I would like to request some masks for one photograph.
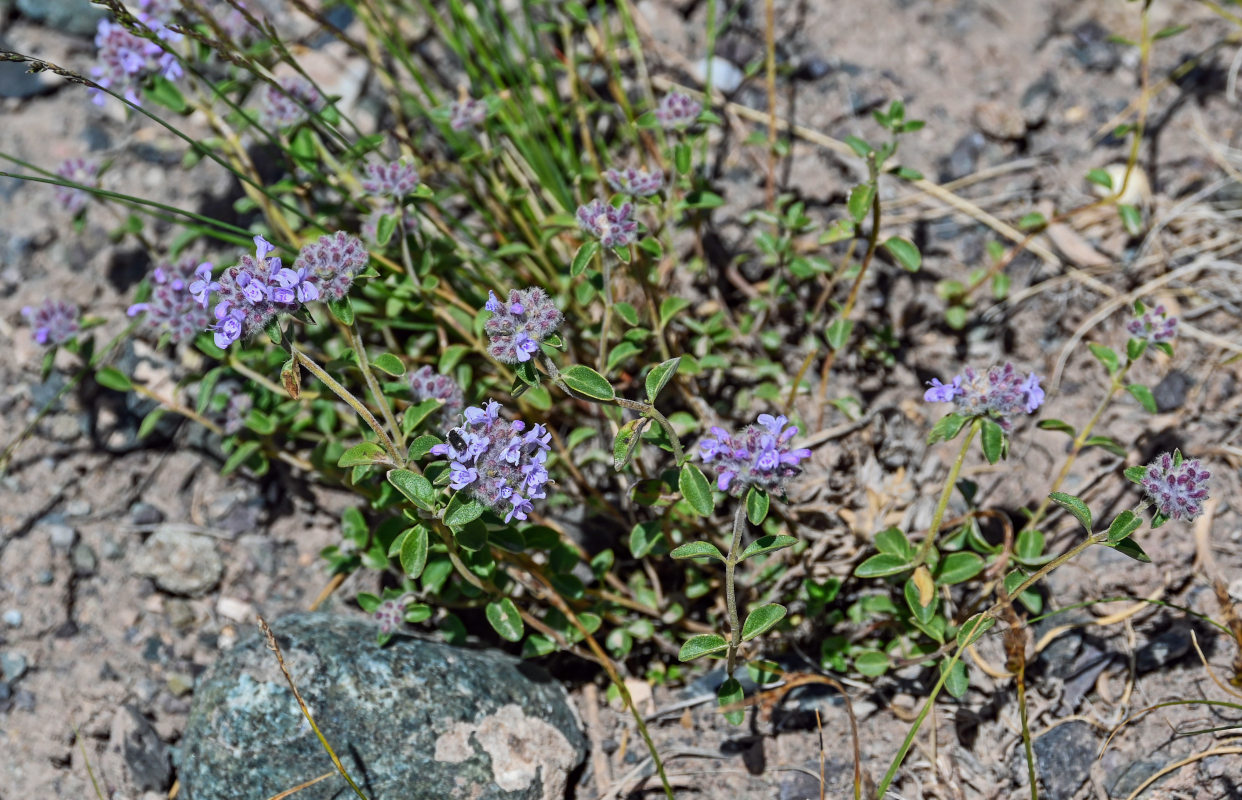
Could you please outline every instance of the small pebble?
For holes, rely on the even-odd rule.
[[[22,613],[16,609],[10,609],[4,613],[3,620],[9,627],[17,628],[21,626],[23,621]]]
[[[68,551],[73,545],[77,537],[77,531],[70,526],[58,523],[47,526],[50,542],[54,548],[63,551]]]
[[[736,66],[730,62],[718,56],[714,56],[710,59],[701,59],[693,65],[693,73],[700,84],[705,85],[710,71],[713,86],[726,94],[730,94],[739,88],[744,78],[743,72]]]
[[[90,514],[92,510],[92,506],[88,501],[81,499],[77,499],[66,504],[65,509],[67,516],[74,517],[84,517]]]
[[[131,507],[130,514],[131,521],[136,525],[150,525],[157,524],[164,521],[165,517],[164,513],[157,507],[145,502],[141,501],[136,503]]]
[[[94,574],[96,570],[98,561],[96,555],[90,546],[85,543],[80,543],[73,548],[71,555],[71,559],[74,569],[75,575],[82,577],[88,577]]]
[[[5,681],[12,683],[21,678],[26,672],[28,668],[28,663],[25,655],[18,652],[9,651],[0,655],[0,669],[3,673]]]

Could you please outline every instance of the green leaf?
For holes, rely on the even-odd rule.
[[[958,584],[976,576],[981,572],[984,566],[983,560],[978,554],[971,552],[957,552],[946,555],[935,568],[935,579],[937,584],[944,585]]]
[[[911,557],[913,549],[906,535],[898,527],[889,527],[877,533],[874,538],[874,544],[878,552],[899,556],[907,560]]]
[[[1118,515],[1110,525],[1107,534],[1107,543],[1116,544],[1132,535],[1142,524],[1142,519],[1132,511],[1126,510]]]
[[[405,575],[412,580],[416,580],[421,576],[426,564],[428,549],[428,532],[425,526],[419,525],[409,529],[403,539],[400,552],[400,562]]]
[[[1081,523],[1088,535],[1093,531],[1093,522],[1092,515],[1088,507],[1082,500],[1075,496],[1059,492],[1049,494],[1050,499],[1067,510]]]
[[[1088,348],[1093,355],[1104,365],[1110,375],[1114,374],[1120,367],[1120,362],[1119,357],[1115,351],[1108,347],[1094,343],[1088,343]]]
[[[1149,343],[1145,339],[1131,338],[1126,342],[1126,351],[1128,359],[1133,362],[1139,360],[1146,351]]]
[[[752,557],[787,548],[795,545],[799,541],[794,537],[787,535],[767,535],[757,539],[744,549],[738,560],[740,562]]]
[[[1124,476],[1133,483],[1140,484],[1146,478],[1147,466],[1131,466],[1124,469]]]
[[[227,475],[234,471],[260,450],[261,444],[256,441],[246,441],[233,451],[225,462],[221,470],[221,475]]]
[[[443,443],[439,437],[432,435],[423,435],[415,439],[409,448],[408,457],[411,461],[416,461],[426,456],[435,445]]]
[[[888,655],[879,650],[863,650],[854,657],[854,666],[857,671],[867,677],[877,677],[887,672],[891,665]]]
[[[570,272],[571,276],[575,277],[583,273],[600,250],[600,243],[595,240],[589,240],[581,245],[577,250],[572,260]]]
[[[430,398],[410,407],[405,410],[402,421],[402,431],[408,435],[427,419],[443,407],[443,401],[435,398]]]
[[[617,302],[613,307],[615,312],[628,324],[632,326],[638,326],[640,323],[640,318],[637,309],[629,303],[623,302]]]
[[[678,657],[681,662],[689,661],[726,650],[729,643],[721,636],[717,634],[703,634],[694,636],[685,642],[681,648]]]
[[[956,640],[959,647],[964,647],[974,643],[989,629],[995,625],[995,618],[989,617],[984,617],[980,614],[976,614],[962,624],[957,633]]]
[[[1042,213],[1036,212],[1029,212],[1020,218],[1016,224],[1019,229],[1024,231],[1041,230],[1047,226],[1047,222],[1046,218]]]
[[[671,320],[690,305],[690,301],[683,297],[677,296],[669,296],[662,301],[660,307],[660,324],[663,329]]]
[[[840,318],[836,318],[828,327],[825,333],[826,340],[830,348],[835,351],[841,349],[849,338],[852,331],[853,325],[851,321]]]
[[[1125,448],[1110,437],[1101,435],[1097,435],[1088,438],[1083,444],[1084,449],[1087,447],[1099,447],[1119,457],[1124,458],[1127,454]]]
[[[480,551],[486,546],[488,538],[486,525],[477,518],[464,524],[452,528],[453,538],[460,547],[473,551]]]
[[[1125,229],[1132,236],[1137,236],[1142,233],[1143,227],[1142,217],[1141,213],[1137,207],[1131,204],[1119,203],[1117,206],[1118,213]]]
[[[950,413],[938,421],[933,427],[928,438],[928,444],[933,444],[939,441],[949,441],[956,437],[964,425],[969,421],[971,417],[955,413]]]
[[[603,401],[610,401],[614,399],[615,395],[614,389],[604,377],[589,367],[582,365],[572,365],[560,373],[565,384],[574,391],[586,397]]]
[[[677,172],[681,174],[689,174],[691,167],[691,150],[688,142],[678,142],[674,148],[674,161]]]
[[[248,413],[245,422],[246,427],[262,435],[269,435],[275,432],[277,425],[268,415],[264,414],[258,410],[252,408]]]
[[[484,510],[484,506],[476,500],[468,499],[463,492],[457,492],[452,497],[444,512],[444,522],[451,527],[458,527],[463,526],[477,519],[481,516]]]
[[[1052,430],[1065,433],[1074,438],[1077,434],[1076,429],[1071,425],[1059,419],[1042,419],[1037,424],[1038,428],[1046,430]]]
[[[138,439],[145,439],[152,433],[167,411],[164,407],[158,406],[146,415],[139,427],[137,434]]]
[[[695,541],[677,547],[669,555],[675,559],[685,559],[712,558],[723,562],[725,558],[714,544],[706,541]]]
[[[999,424],[990,419],[981,419],[982,426],[981,446],[986,459],[991,464],[996,464],[1004,453],[1005,449],[1005,435]]]
[[[345,451],[336,462],[338,467],[347,468],[362,465],[369,465],[387,462],[386,451],[376,443],[370,442],[363,442]]]
[[[112,367],[103,367],[96,372],[95,377],[96,382],[102,386],[120,392],[129,392],[133,387],[131,380],[125,375],[117,369]]]
[[[770,504],[770,499],[767,492],[752,486],[749,490],[746,497],[746,508],[747,516],[751,523],[757,526],[762,524],[768,513]]]
[[[397,218],[395,214],[385,214],[380,217],[377,225],[375,243],[380,248],[384,248],[391,240],[397,226]]]
[[[861,223],[870,211],[875,193],[875,187],[868,182],[857,186],[852,189],[847,202],[847,207],[851,218],[857,223]]]
[[[1153,393],[1146,386],[1139,384],[1129,384],[1126,389],[1139,403],[1144,409],[1150,413],[1157,413],[1158,409]]]
[[[327,301],[327,305],[332,315],[340,322],[345,325],[352,325],[355,318],[353,307],[348,296],[336,300],[331,300]]]
[[[917,272],[921,265],[921,255],[916,245],[903,237],[890,237],[882,245],[897,262],[902,267],[910,272]]]
[[[430,481],[425,477],[409,470],[399,469],[392,469],[387,472],[387,480],[417,507],[429,511],[433,511],[435,507],[435,491]]]
[[[670,380],[677,372],[681,359],[676,356],[653,367],[648,373],[645,380],[646,394],[649,402],[654,404],[657,397]]]
[[[383,353],[374,358],[371,363],[375,368],[391,376],[398,377],[402,376],[405,372],[405,367],[401,360],[396,356],[390,353]]]
[[[636,450],[641,441],[641,432],[648,422],[650,418],[643,417],[628,421],[620,427],[613,443],[613,457],[614,469],[619,472],[623,470],[633,457]]]
[[[728,723],[735,725],[741,724],[745,718],[745,710],[742,704],[744,700],[744,691],[740,682],[734,678],[730,677],[721,684],[717,691],[717,699],[718,707],[724,709],[723,716]]]
[[[1031,561],[1037,559],[1042,555],[1045,544],[1045,538],[1040,530],[1026,529],[1018,535],[1015,547],[1015,554],[1017,558],[1026,561]]]
[[[162,75],[157,75],[151,81],[148,87],[142,93],[154,102],[169,109],[174,113],[181,114],[187,111],[188,105],[184,97],[176,85]]]
[[[680,491],[691,507],[698,515],[706,517],[711,515],[714,510],[714,499],[711,487],[706,478],[698,467],[692,463],[686,462],[681,468],[678,481]]]
[[[631,531],[629,545],[632,554],[636,559],[640,559],[650,554],[660,543],[664,537],[661,524],[659,520],[637,523]]]
[[[890,554],[881,553],[870,557],[861,563],[855,570],[854,575],[861,578],[874,578],[891,576],[907,571],[912,567],[908,558]]]
[[[903,591],[907,605],[917,622],[924,625],[928,624],[934,616],[939,597],[933,594],[928,605],[924,606],[920,604],[919,591],[914,579],[910,578],[905,583]]]
[[[1115,544],[1109,545],[1119,552],[1143,563],[1151,563],[1151,559],[1140,546],[1131,537],[1120,541]]]
[[[496,632],[503,638],[512,642],[520,641],[524,634],[524,624],[519,612],[512,600],[505,597],[488,603],[485,611],[488,621]]]
[[[1114,188],[1112,178],[1105,169],[1095,168],[1088,171],[1086,178],[1089,182],[1093,183],[1111,191]]]
[[[751,611],[747,617],[742,627],[742,641],[749,641],[771,629],[788,613],[785,606],[773,603],[764,605]]]
[[[965,695],[969,687],[969,678],[965,664],[960,660],[955,661],[949,666],[951,659],[947,656],[939,664],[940,673],[945,676],[944,686],[951,696],[959,699]]]

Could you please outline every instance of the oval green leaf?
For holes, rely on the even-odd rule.
[[[950,585],[963,582],[978,575],[984,567],[983,559],[977,554],[972,552],[955,552],[945,556],[937,566],[935,573],[935,580],[938,585]]]
[[[689,661],[728,649],[728,642],[724,637],[717,634],[705,634],[692,637],[684,643],[680,650],[678,657],[680,661]]]
[[[400,562],[403,570],[410,579],[417,579],[421,576],[426,564],[428,548],[428,530],[420,524],[408,530],[403,539],[400,552]]]
[[[890,661],[888,655],[878,650],[864,650],[857,655],[854,660],[854,668],[866,677],[877,677],[884,674],[890,668]]]
[[[657,397],[669,381],[677,372],[681,358],[676,356],[653,367],[648,373],[645,380],[646,394],[649,402],[654,403]]]
[[[599,242],[595,240],[590,240],[581,245],[576,252],[572,260],[570,274],[575,277],[583,273],[592,260],[598,252],[600,248]]]
[[[725,560],[723,555],[715,545],[705,541],[696,541],[676,547],[670,554],[673,559],[681,559],[712,558],[723,562]]]
[[[390,353],[382,353],[374,358],[371,363],[377,369],[391,376],[398,377],[405,373],[405,367],[402,361],[396,356]]]
[[[398,469],[388,470],[387,477],[388,481],[416,506],[428,511],[434,510],[435,502],[435,491],[429,480],[423,476],[408,470]]]
[[[486,616],[493,629],[503,638],[512,642],[518,642],[524,634],[524,624],[519,612],[512,600],[506,597],[499,600],[488,603],[486,607]]]
[[[468,499],[464,493],[459,492],[454,494],[444,512],[444,522],[451,527],[457,527],[465,525],[481,516],[484,510],[483,505],[476,500]]]
[[[989,629],[995,625],[995,618],[985,617],[980,613],[971,617],[961,625],[957,632],[956,639],[959,647],[964,647],[974,643]]]
[[[762,606],[751,611],[742,626],[742,641],[748,641],[768,631],[787,615],[787,609],[782,605],[773,603]]]
[[[1049,495],[1050,499],[1070,512],[1080,523],[1089,535],[1093,530],[1093,522],[1092,515],[1088,507],[1082,500],[1075,496],[1059,492],[1054,492]]]
[[[561,376],[565,384],[573,391],[586,397],[603,401],[610,401],[614,399],[615,395],[613,388],[602,375],[589,367],[582,365],[573,365],[561,372]]]
[[[768,514],[770,503],[769,493],[755,487],[750,487],[746,497],[746,507],[747,517],[753,525],[761,525]]]
[[[105,387],[120,392],[126,392],[132,389],[132,383],[129,378],[117,369],[112,367],[103,367],[97,371],[95,376],[96,382]]]
[[[706,478],[696,465],[687,463],[682,466],[679,475],[679,489],[693,510],[700,516],[710,516],[714,510],[714,499],[711,487]]]
[[[761,537],[746,547],[739,558],[739,562],[755,556],[790,547],[797,544],[798,540],[794,537],[787,535],[771,535]]]
[[[861,563],[855,570],[854,575],[861,578],[872,578],[885,577],[902,573],[912,568],[910,562],[907,558],[890,554],[881,553],[870,557]]]
[[[338,467],[346,468],[361,465],[369,465],[386,462],[388,458],[383,448],[374,442],[363,442],[349,449],[342,454],[337,463]]]

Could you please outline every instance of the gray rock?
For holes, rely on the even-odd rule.
[[[1188,390],[1193,384],[1193,380],[1185,373],[1174,368],[1153,388],[1152,392],[1159,412],[1164,413],[1176,410],[1185,403]]]
[[[1021,97],[1020,104],[1026,124],[1032,127],[1040,125],[1046,120],[1059,92],[1054,73],[1050,72],[1045,72],[1040,79],[1028,86]]]
[[[18,628],[23,624],[23,616],[20,610],[14,609],[10,609],[5,612],[3,616],[3,620],[8,627]]]
[[[132,506],[130,510],[130,518],[132,523],[136,525],[150,525],[157,524],[165,520],[165,515],[159,508],[149,503],[143,501],[139,501]]]
[[[54,549],[67,552],[71,549],[77,538],[77,531],[70,526],[60,523],[45,525],[50,541]]]
[[[151,578],[163,590],[177,595],[196,596],[206,593],[218,583],[223,573],[223,564],[213,542],[210,538],[172,528],[161,528],[146,541],[131,566],[136,574]]]
[[[383,649],[374,645],[377,628],[367,620],[318,613],[290,615],[272,625],[290,670],[322,731],[349,772],[373,800],[430,800],[451,797],[560,800],[564,793],[569,771],[584,758],[584,740],[563,688],[537,666],[500,653],[459,648],[402,636]],[[271,796],[324,771],[325,753],[301,713],[262,637],[256,632],[227,651],[200,679],[181,746],[179,778],[185,800],[211,800],[235,797],[239,785],[255,796]],[[321,800],[350,792],[343,779],[334,776],[298,793],[305,800]]]
[[[1099,741],[1098,736],[1092,726],[1086,722],[1074,721],[1056,727],[1032,743],[1037,765],[1037,772],[1045,790],[1041,796],[1051,800],[1070,800],[1082,784],[1087,780]],[[1021,772],[1025,776],[1025,764]]]
[[[72,549],[71,558],[75,575],[79,577],[87,577],[95,574],[98,562],[97,556],[90,546],[83,542],[78,544]]]
[[[1167,766],[1167,761],[1153,758],[1129,763],[1109,777],[1106,781],[1110,795],[1116,797],[1125,797],[1129,795],[1154,774]],[[1156,781],[1157,785],[1166,778]]]
[[[36,698],[33,693],[25,689],[19,689],[14,693],[13,702],[13,707],[18,710],[29,713],[34,713],[36,706]]]
[[[19,12],[28,19],[42,24],[47,27],[71,34],[91,37],[96,31],[98,21],[106,16],[106,10],[99,6],[94,5],[88,0],[17,0],[16,4]]]
[[[26,656],[19,652],[9,651],[0,654],[0,669],[6,682],[13,683],[20,679],[28,671],[28,664]]]
[[[942,160],[940,171],[940,177],[942,181],[952,180],[972,173],[976,170],[979,158],[987,144],[982,134],[976,131],[971,131],[957,141],[947,158]]]
[[[1072,31],[1071,44],[1068,49],[1069,54],[1087,70],[1103,72],[1110,72],[1120,65],[1120,54],[1117,45],[1109,40],[1110,31],[1093,18],[1081,24]]]
[[[1135,655],[1135,665],[1140,674],[1146,673],[1165,667],[1185,655],[1191,649],[1192,639],[1189,625],[1176,625],[1139,648]]]
[[[151,723],[132,705],[126,705],[116,710],[112,720],[108,745],[101,759],[101,769],[112,785],[125,788],[135,792],[151,791],[164,792],[172,783],[172,766],[168,747],[160,738]]]

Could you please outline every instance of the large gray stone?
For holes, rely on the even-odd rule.
[[[497,652],[466,649],[399,635],[385,648],[375,646],[376,627],[368,620],[319,613],[290,615],[271,625],[292,674],[319,727],[350,774],[371,800],[439,800],[453,796],[484,800],[561,800],[570,772],[584,757],[584,739],[563,688],[537,666]],[[334,769],[330,760],[304,718],[271,653],[257,631],[221,657],[200,679],[180,750],[180,780],[185,800],[212,800],[237,797],[242,786],[247,796],[269,797]],[[300,800],[323,800],[353,795],[342,777],[335,775],[297,793]]]
[[[198,597],[213,588],[222,577],[224,566],[212,539],[172,527],[162,527],[147,540],[131,565],[133,570],[138,575],[152,578],[161,589],[174,594]]]
[[[17,9],[26,18],[62,32],[84,36],[94,36],[99,20],[108,15],[105,8],[93,4],[88,0],[16,0]]]

